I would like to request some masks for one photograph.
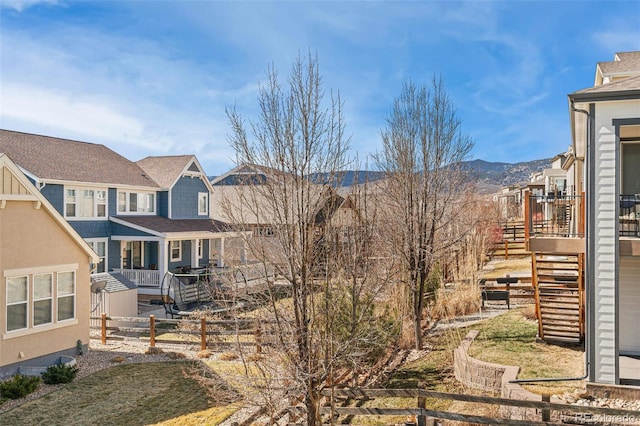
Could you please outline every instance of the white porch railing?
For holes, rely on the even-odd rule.
[[[128,269],[114,269],[113,271],[123,274],[127,278],[135,283],[139,286],[148,287],[160,287],[161,279],[159,270]]]

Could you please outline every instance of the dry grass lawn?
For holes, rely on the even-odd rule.
[[[26,403],[0,415],[0,424],[17,425],[51,424],[60,425],[147,425],[157,423],[169,425],[208,424],[214,425],[237,409],[224,404],[216,404],[210,400],[206,390],[197,381],[185,376],[185,372],[189,372],[193,364],[188,362],[164,362],[160,363],[129,364],[112,367],[66,385],[57,390],[38,399]],[[188,420],[189,416],[196,416],[197,421]]]
[[[536,341],[537,327],[536,322],[526,319],[523,315],[523,309],[515,309],[473,327],[480,330],[480,334],[471,347],[469,353],[473,357],[489,362],[517,366],[521,368],[518,378],[577,377],[584,374],[584,354],[581,346],[560,346]],[[567,381],[523,386],[534,393],[545,393],[556,394],[577,389],[582,387],[582,381]]]
[[[489,279],[493,279],[506,276],[507,274],[522,273],[526,273],[531,274],[531,257],[521,259],[511,259],[491,262],[492,269],[486,269],[481,273],[481,277]]]

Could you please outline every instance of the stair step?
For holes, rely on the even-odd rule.
[[[575,333],[579,335],[580,329],[579,331],[579,326],[568,326],[552,324],[543,324],[543,330],[546,334],[547,331],[551,332],[566,333],[572,334],[570,333]]]
[[[547,306],[551,304],[574,305],[577,309],[579,300],[576,298],[571,298],[564,296],[540,296],[540,306]]]
[[[550,322],[544,319],[543,320],[543,330],[548,330],[549,326],[554,327],[563,327],[567,329],[575,331],[580,329],[580,326],[578,321],[561,321],[555,320],[554,322]]]
[[[580,316],[577,311],[575,314],[571,313],[559,312],[547,311],[542,313],[542,322],[549,320],[574,321],[578,321]]]
[[[573,286],[561,285],[553,284],[555,285],[547,284],[537,286],[539,294],[558,294],[579,295],[579,288]]]
[[[569,337],[557,335],[549,335],[545,334],[543,340],[548,341],[555,341],[563,343],[580,343],[581,339],[572,337]]]
[[[580,301],[579,296],[573,296],[561,294],[540,294],[539,299],[540,305],[557,303],[564,304],[574,304],[578,307]]]
[[[579,312],[579,310],[578,306],[569,304],[553,303],[548,303],[544,305],[541,305],[541,308],[540,308],[543,313],[546,312],[550,312],[551,310],[556,311],[572,311]]]

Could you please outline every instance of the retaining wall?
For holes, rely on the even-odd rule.
[[[479,330],[472,330],[466,336],[459,346],[454,351],[454,372],[456,379],[468,387],[490,392],[503,398],[534,401],[542,401],[542,396],[528,391],[516,383],[509,383],[517,378],[520,368],[516,366],[512,366],[490,363],[473,358],[468,355],[469,348],[479,333]],[[541,412],[536,409],[501,406],[500,411],[503,416],[516,420],[526,420],[530,421],[541,420]],[[552,402],[563,403],[557,399],[552,399]]]

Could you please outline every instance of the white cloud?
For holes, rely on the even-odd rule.
[[[89,95],[77,95],[19,83],[4,82],[2,88],[2,102],[0,106],[0,116],[3,120],[14,120],[33,123],[42,126],[67,132],[71,131],[82,134],[89,138],[101,139],[127,139],[133,141],[140,137],[144,129],[143,124],[137,119],[122,113],[108,106],[108,102],[99,98],[93,98]]]
[[[40,4],[50,5],[54,5],[59,4],[57,0],[2,0],[0,3],[0,8],[6,8],[15,10],[17,12],[22,12],[30,7]]]

